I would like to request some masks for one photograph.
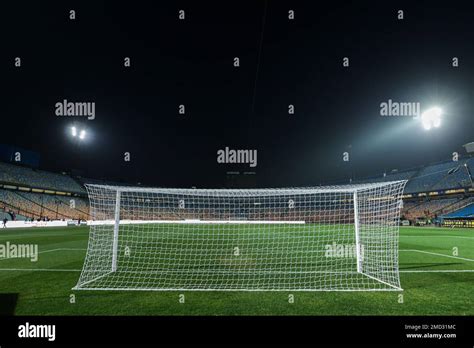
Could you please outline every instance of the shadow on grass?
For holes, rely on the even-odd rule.
[[[9,293],[7,294],[0,294],[0,316],[10,316],[14,315],[18,299],[18,293]]]
[[[425,268],[443,266],[448,266],[459,265],[463,265],[463,263],[457,262],[458,263],[452,262],[450,263],[403,263],[403,267],[400,267],[400,270],[412,269],[421,268]]]

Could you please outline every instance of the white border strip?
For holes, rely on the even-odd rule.
[[[207,220],[189,219],[184,220],[120,220],[120,225],[137,224],[305,224],[305,221],[300,220],[294,221],[274,221],[270,220],[266,221],[258,220]],[[88,221],[88,225],[114,225],[116,221],[112,220],[98,220],[94,221]]]

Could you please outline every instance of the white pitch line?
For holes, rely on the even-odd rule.
[[[9,239],[19,240],[24,238],[35,237],[39,237],[38,233],[23,234],[21,233],[15,232],[9,233],[5,233],[2,231],[1,235],[0,233],[0,238],[8,240]],[[41,237],[47,237],[54,236],[52,237],[59,236],[64,236],[64,233],[60,233],[59,231],[55,233],[53,233],[41,234]],[[70,236],[71,235],[80,235],[83,233],[71,232]]]
[[[418,238],[422,237],[431,238],[441,238],[439,237],[448,238],[453,238],[470,239],[474,239],[474,237],[458,236],[422,236],[412,235],[408,236],[400,235],[400,238],[414,237]]]
[[[403,273],[468,273],[473,272],[474,274],[474,270],[401,270],[398,272]]]
[[[51,272],[79,272],[83,270],[79,269],[27,269],[9,268],[0,268],[0,271],[27,271],[34,272],[32,271]]]
[[[83,251],[88,249],[78,248],[58,248],[56,249],[51,249],[38,252],[38,254],[46,253],[50,252],[63,251]],[[7,258],[0,258],[0,261],[8,260],[13,259],[17,259],[20,257],[9,257]]]
[[[51,249],[38,252],[39,253],[45,253],[59,251],[83,251],[88,249],[80,248],[58,248],[56,249]]]
[[[454,256],[443,254],[430,252],[413,249],[402,249],[398,251],[411,252],[416,252],[428,254],[439,256],[443,256],[446,257],[451,258],[468,261],[474,261],[474,259],[465,258],[461,257]]]
[[[79,269],[27,269],[7,268],[0,268],[0,271],[28,271],[32,272],[36,271],[47,272],[80,272],[83,270]],[[401,270],[398,272],[403,273],[470,273],[474,273],[474,270]]]
[[[431,228],[419,227],[421,228],[416,228],[414,229],[420,232],[424,232],[428,233],[434,231],[446,231],[464,233],[470,233],[472,229],[468,228],[464,228],[460,227],[456,228],[450,227],[429,227]],[[408,231],[413,230],[413,226],[400,226],[400,230],[404,230]]]

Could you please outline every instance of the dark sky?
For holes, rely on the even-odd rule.
[[[371,176],[395,168],[401,169],[450,158],[452,151],[462,152],[461,145],[474,140],[474,26],[472,1],[332,1],[326,4],[314,1],[127,1],[27,2],[17,1],[2,5],[0,13],[1,44],[0,67],[2,143],[18,145],[41,153],[41,168],[55,171],[79,169],[87,176],[169,187],[221,187],[227,170],[256,170],[259,187],[304,186],[330,182],[351,177]],[[419,102],[423,108],[438,104],[445,111],[442,127],[428,132],[410,117],[380,117],[380,103],[389,99],[402,102]],[[217,151],[227,146],[234,149],[257,149],[258,163],[256,168],[217,163]],[[55,115],[55,103],[63,100],[96,102],[96,119],[88,121],[83,117],[59,117]],[[88,132],[87,140],[77,145],[67,132],[73,122],[81,122]],[[177,20],[179,9],[186,10],[186,21]],[[178,115],[178,104],[186,104],[186,115]],[[14,67],[14,57],[22,57],[22,68]],[[342,162],[343,151],[350,151],[350,162]],[[132,67],[123,67],[123,57],[130,57]],[[350,67],[342,67],[342,57],[350,57]],[[131,162],[123,162],[123,152],[131,152]],[[288,115],[288,104],[295,104],[295,115]],[[240,57],[241,67],[233,67],[233,57]],[[405,20],[397,20],[398,9],[404,10]],[[452,68],[452,57],[459,57],[459,67]],[[288,20],[289,9],[295,10],[295,21]],[[76,20],[68,19],[70,9],[76,10]]]

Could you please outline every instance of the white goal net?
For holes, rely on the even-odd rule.
[[[402,192],[407,181],[398,181],[355,185],[285,189],[174,189],[87,185],[92,219],[87,253],[80,279],[74,289],[93,290],[143,290],[304,291],[401,290],[398,269],[398,229]]]

